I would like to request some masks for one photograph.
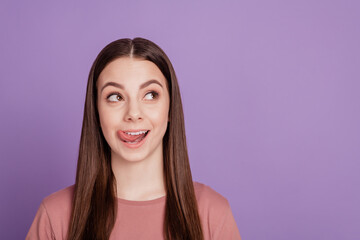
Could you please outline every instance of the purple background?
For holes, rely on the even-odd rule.
[[[151,1],[61,2],[39,1],[0,1],[1,42],[0,47],[1,82],[0,107],[1,118],[0,131],[0,239],[23,239],[43,198],[51,193],[74,183],[87,77],[91,64],[100,50],[108,43],[118,38],[142,36],[155,42],[165,50],[175,67],[183,97],[189,153],[194,179],[209,185],[228,199],[243,239],[259,240],[264,239],[288,240],[317,239],[359,239],[360,235],[360,92],[360,26],[360,5],[358,1],[265,1],[243,1]]]

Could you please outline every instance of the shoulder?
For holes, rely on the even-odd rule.
[[[224,196],[219,193],[209,186],[198,182],[194,182],[194,188],[197,201],[198,205],[199,214],[202,219],[210,224],[218,224],[218,221],[226,214],[231,211],[229,202]]]
[[[222,195],[209,186],[199,182],[194,182],[194,188],[197,200],[199,206],[210,208],[212,210],[220,210],[225,208],[229,208],[229,203],[227,199]]]
[[[199,182],[194,182],[194,186],[195,194],[197,199],[199,215],[201,220],[204,235],[205,239],[224,239],[239,240],[241,239],[239,233],[230,205],[228,201],[224,196],[217,192],[211,187]]]
[[[71,185],[49,195],[43,199],[42,203],[46,210],[51,213],[59,211],[60,212],[64,212],[64,210],[71,210],[72,201],[74,192],[74,185]]]
[[[55,233],[55,235],[64,234],[63,230],[67,230],[68,226],[71,216],[72,207],[72,203],[74,191],[74,185],[67,187],[51,194],[43,199],[42,204],[47,214],[52,227]]]
[[[70,219],[72,206],[72,202],[74,189],[74,185],[72,185],[56,192],[48,196],[43,199],[34,219],[32,224],[26,237],[27,240],[38,239],[65,239]]]

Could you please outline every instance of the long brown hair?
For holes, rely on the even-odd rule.
[[[111,150],[100,129],[100,124],[97,106],[97,92],[96,83],[100,74],[107,64],[116,59],[125,56],[143,59],[153,62],[161,71],[166,79],[170,97],[169,122],[168,127],[163,139],[163,147],[164,171],[166,191],[166,201],[164,225],[164,238],[171,240],[183,239],[196,240],[203,240],[203,236],[189,162],[186,142],[184,120],[180,91],[174,69],[169,59],[162,49],[151,41],[141,38],[119,39],[109,44],[99,53],[92,66],[89,74],[85,102],[83,122],[80,142],[72,213],[69,225],[68,240],[92,239],[101,240],[108,240],[115,223],[117,210],[116,189],[116,182],[111,167]]]

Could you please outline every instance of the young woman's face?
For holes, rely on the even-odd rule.
[[[162,140],[167,128],[170,100],[165,77],[156,65],[150,61],[126,57],[122,57],[115,60],[108,64],[101,73],[97,82],[98,100],[97,104],[98,108],[101,128],[104,136],[111,149],[112,156],[127,161],[138,161],[146,159],[150,157],[162,157]]]

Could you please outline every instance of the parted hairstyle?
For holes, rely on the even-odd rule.
[[[103,135],[100,126],[99,115],[97,107],[97,90],[96,83],[100,74],[107,65],[114,60],[121,57],[129,57],[151,61],[160,69],[167,81],[167,86],[170,97],[169,118],[168,126],[163,139],[163,160],[166,194],[165,218],[163,226],[164,236],[166,240],[182,240],[186,239],[193,240],[203,240],[203,236],[189,162],[186,141],[183,111],[180,92],[174,69],[169,59],[162,49],[154,43],[144,38],[136,38],[132,39],[124,38],[110,43],[98,54],[90,70],[87,86],[81,135],[71,217],[67,239],[72,240],[104,240],[108,239],[114,226],[117,212],[116,181],[111,166],[111,150]]]

